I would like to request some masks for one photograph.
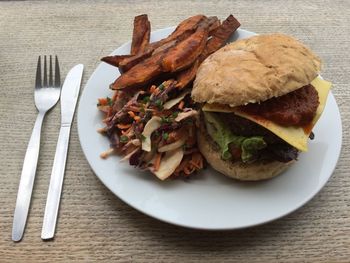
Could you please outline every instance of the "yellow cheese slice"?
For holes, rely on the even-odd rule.
[[[320,103],[317,109],[315,116],[310,125],[306,128],[289,126],[289,127],[279,125],[269,120],[265,119],[261,117],[257,117],[241,111],[236,107],[229,107],[228,105],[210,104],[205,104],[202,109],[204,111],[232,113],[250,120],[264,127],[272,132],[288,143],[296,148],[301,151],[307,151],[308,147],[307,144],[308,138],[314,126],[318,120],[324,110],[328,94],[331,87],[331,83],[322,79],[321,77],[317,77],[310,83],[314,86],[318,93]]]

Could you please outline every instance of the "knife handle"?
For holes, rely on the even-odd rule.
[[[20,241],[23,235],[27,219],[31,198],[33,187],[36,171],[38,159],[40,146],[40,137],[42,124],[45,114],[44,112],[39,112],[37,116],[26,152],[23,165],[18,191],[13,221],[12,238],[13,241]]]
[[[57,144],[51,176],[46,205],[41,236],[42,239],[50,239],[54,237],[57,218],[60,201],[65,169],[66,163],[69,140],[70,130],[70,124],[61,124],[61,126]]]

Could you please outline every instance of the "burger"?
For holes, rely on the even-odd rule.
[[[281,173],[297,160],[299,153],[307,151],[308,147],[308,140],[314,137],[312,130],[324,109],[331,84],[320,77],[321,61],[310,49],[294,38],[283,34],[265,34],[239,40],[225,46],[210,56],[203,62],[198,70],[191,95],[193,100],[201,105],[200,127],[198,131],[198,147],[208,162],[213,168],[227,176],[241,180],[261,180],[273,177]]]

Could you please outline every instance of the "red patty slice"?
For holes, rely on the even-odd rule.
[[[319,104],[319,99],[318,94],[315,88],[310,84],[297,90],[277,98],[273,98],[263,102],[259,103],[248,104],[240,107],[242,111],[265,118],[281,125],[286,126],[305,126],[311,122],[314,117],[316,113],[317,108]]]

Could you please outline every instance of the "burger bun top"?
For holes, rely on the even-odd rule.
[[[275,33],[271,34],[259,35],[237,41],[225,46],[210,56],[203,62],[199,68],[193,85],[192,96],[195,102],[204,103],[215,103],[229,105],[232,107],[252,103],[261,102],[274,97],[279,97],[302,87],[308,84],[317,77],[321,67],[321,61],[311,50],[297,40],[287,35]]]

